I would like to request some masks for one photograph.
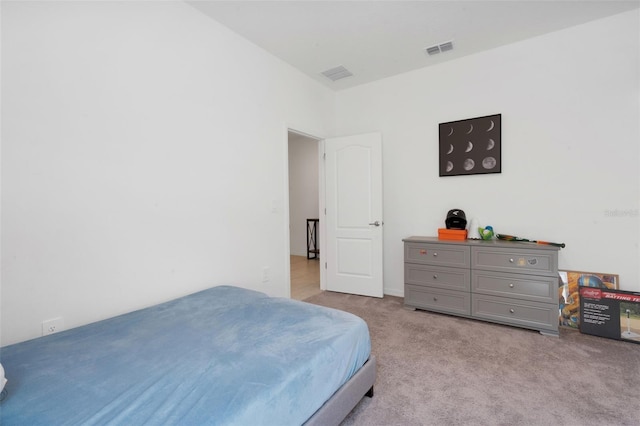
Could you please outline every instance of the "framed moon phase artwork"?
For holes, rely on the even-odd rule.
[[[444,123],[439,123],[439,173],[440,177],[447,176],[501,173],[501,114],[487,116]]]

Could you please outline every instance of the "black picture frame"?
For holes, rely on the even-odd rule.
[[[467,175],[501,173],[501,114],[492,115],[443,123],[439,123],[439,177]]]

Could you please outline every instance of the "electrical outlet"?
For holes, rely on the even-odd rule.
[[[270,282],[270,269],[269,267],[265,267],[263,268],[262,281],[263,283],[267,283]]]
[[[46,320],[42,322],[42,334],[43,336],[51,334],[56,333],[64,329],[64,321],[62,317]]]

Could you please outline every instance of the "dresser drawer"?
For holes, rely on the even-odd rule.
[[[553,276],[555,277],[557,273],[557,252],[553,252],[542,250],[528,250],[504,248],[476,247],[471,247],[471,269],[493,270],[498,271]]]
[[[558,329],[558,309],[557,305],[539,303],[479,294],[472,294],[471,313],[473,317],[499,322],[511,325],[518,325],[523,327],[550,331],[556,334]]]
[[[449,290],[438,288],[418,286],[409,284],[405,284],[405,305],[416,308],[420,308],[447,313],[469,316],[470,312],[471,294],[467,292]]]
[[[470,264],[470,248],[465,246],[448,245],[444,244],[412,243],[405,243],[405,262],[418,263],[439,266],[449,266],[469,268]]]
[[[404,278],[405,276],[405,284],[410,284],[435,287],[470,292],[470,278],[471,274],[470,269],[455,268],[409,263],[405,263]]]
[[[554,277],[515,274],[478,270],[474,270],[472,274],[472,279],[471,283],[472,291],[476,293],[534,301],[545,303],[557,303],[558,299],[557,291],[558,287],[558,279]]]

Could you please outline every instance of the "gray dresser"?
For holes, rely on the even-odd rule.
[[[558,336],[558,247],[517,242],[472,240],[460,241],[439,240],[435,237],[411,237],[404,239],[404,303],[406,307],[438,312],[537,330],[544,334]]]

